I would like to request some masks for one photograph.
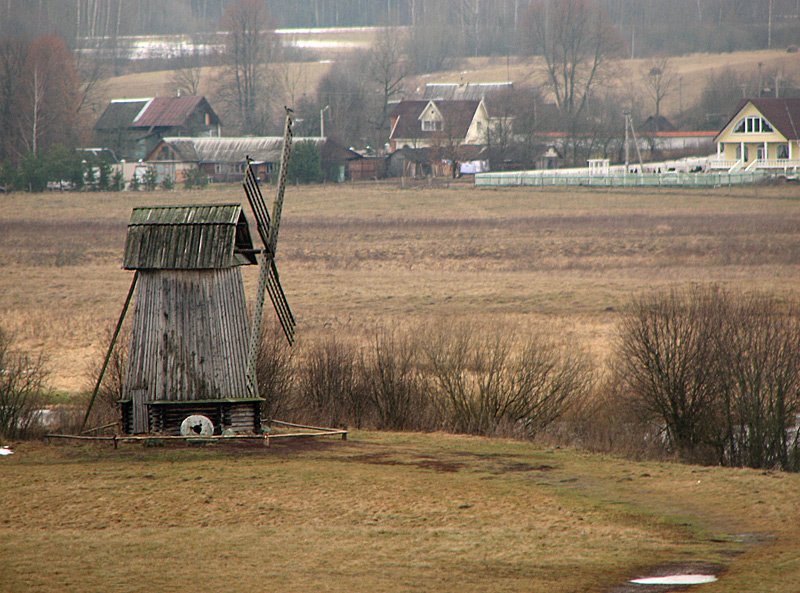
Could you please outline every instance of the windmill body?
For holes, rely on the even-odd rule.
[[[261,336],[261,320],[265,294],[269,294],[280,324],[290,345],[294,340],[295,322],[282,288],[274,260],[292,135],[291,111],[287,110],[283,155],[272,216],[268,212],[256,178],[248,160],[243,187],[252,210],[262,247],[255,248],[241,204],[135,208],[129,223],[123,268],[136,271],[115,335],[115,339],[135,287],[136,297],[121,408],[121,429],[126,434],[155,433],[170,435],[180,433],[188,417],[204,416],[217,434],[227,431],[261,433],[261,403],[256,376],[256,362]],[[249,323],[240,266],[257,263],[260,268],[252,319]],[[100,372],[92,402],[103,377]]]
[[[227,204],[214,206],[135,208],[129,224],[123,268],[136,270],[138,279],[122,405],[123,432],[130,434],[143,433],[177,434],[184,419],[190,414],[203,414],[212,421],[217,430],[260,431],[260,398],[248,389],[246,375],[250,329],[240,266],[256,263],[247,221],[240,205]]]

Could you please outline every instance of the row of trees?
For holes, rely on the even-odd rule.
[[[665,52],[674,54],[692,51],[729,51],[736,49],[771,47],[797,43],[799,6],[796,0],[655,0],[648,2],[637,0],[601,0],[600,4],[623,35],[633,56]],[[508,54],[516,52],[516,36],[522,26],[524,13],[536,0],[352,0],[345,2],[338,0],[266,0],[265,4],[280,26],[285,28],[381,26],[387,24],[410,27],[435,28],[450,41],[453,52],[462,55]],[[219,21],[235,0],[40,0],[4,0],[0,5],[0,37],[23,34],[34,36],[55,32],[70,41],[84,39],[111,41],[113,46],[122,35],[187,34],[216,30]]]

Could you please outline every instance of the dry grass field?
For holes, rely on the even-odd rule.
[[[538,189],[479,190],[462,181],[448,186],[402,188],[388,183],[306,186],[288,188],[278,256],[283,286],[297,318],[300,343],[328,331],[349,337],[362,335],[375,325],[411,328],[444,318],[472,318],[527,327],[549,327],[553,334],[586,345],[600,362],[611,348],[619,312],[632,297],[653,289],[713,282],[735,289],[768,291],[789,297],[800,289],[800,189],[795,185],[683,190],[669,189],[590,190]],[[130,208],[138,205],[243,202],[242,188],[233,185],[192,192],[159,192],[10,194],[0,197],[0,325],[15,333],[22,348],[46,355],[54,389],[73,393],[88,389],[87,365],[96,360],[103,337],[116,320],[133,274],[120,268]],[[252,288],[258,271],[252,266],[244,268],[246,287]]]
[[[230,448],[143,448],[139,445],[97,446],[18,444],[14,455],[0,458],[5,488],[0,509],[0,587],[2,593],[258,590],[349,592],[490,591],[558,593],[653,593],[655,589],[625,584],[629,579],[652,575],[667,567],[718,574],[720,581],[697,589],[706,593],[733,592],[784,593],[795,590],[800,577],[797,493],[800,476],[751,470],[706,468],[669,463],[636,463],[564,449],[541,449],[525,443],[460,436],[354,432],[347,441]]]
[[[663,462],[639,463],[496,438],[356,432],[346,441],[210,448],[54,445],[31,442],[14,444],[14,454],[0,458],[5,487],[0,506],[0,592],[280,589],[284,591],[494,591],[630,593],[629,579],[652,574],[667,566],[714,572],[721,580],[701,588],[706,593],[732,592],[785,593],[800,583],[799,475],[743,469],[706,468]],[[478,190],[466,183],[405,189],[386,183],[291,187],[287,192],[279,254],[282,282],[299,322],[299,346],[328,331],[356,339],[375,323],[411,328],[443,318],[473,318],[524,326],[544,326],[563,339],[583,343],[601,359],[611,348],[619,312],[633,296],[652,289],[715,282],[732,288],[795,296],[800,282],[800,193],[795,185],[687,190]],[[134,205],[242,202],[241,188],[223,185],[198,192],[13,194],[0,196],[0,325],[17,333],[20,347],[47,355],[54,387],[72,394],[88,388],[87,365],[96,358],[104,333],[115,322],[132,276],[120,268],[127,219]],[[252,289],[257,270],[245,268],[246,284]]]
[[[741,75],[754,74],[761,68],[764,73],[779,72],[784,79],[800,80],[800,58],[781,49],[733,52],[721,54],[695,54],[671,58],[670,66],[680,80],[680,87],[665,98],[661,107],[662,113],[669,117],[677,115],[681,108],[686,109],[697,102],[705,84],[711,76],[729,68]],[[519,86],[542,83],[537,77],[538,61],[533,58],[480,57],[463,59],[456,69],[409,77],[404,83],[405,93],[410,96],[421,93],[426,83],[443,82],[452,83],[513,81]],[[103,110],[107,101],[116,98],[146,97],[175,93],[170,84],[171,71],[158,71],[129,74],[110,78],[101,84],[97,99],[97,109]],[[320,78],[329,70],[333,62],[330,58],[341,58],[339,51],[327,55],[321,51],[319,61],[285,63],[275,67],[277,75],[283,85],[288,80],[295,96],[314,95]],[[646,59],[626,59],[615,62],[611,68],[612,84],[626,88],[626,93],[643,94],[642,79],[649,66]],[[209,66],[202,69],[199,92],[213,97],[215,81],[220,72],[219,67]],[[357,42],[362,43],[367,41],[361,37]],[[344,37],[343,42],[353,41]]]

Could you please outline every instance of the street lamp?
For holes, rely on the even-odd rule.
[[[320,135],[321,137],[325,137],[324,126],[324,113],[325,111],[330,109],[330,105],[326,105],[323,109],[320,110]]]

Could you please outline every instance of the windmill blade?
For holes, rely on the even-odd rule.
[[[264,246],[259,265],[259,275],[248,349],[247,383],[252,396],[256,397],[259,393],[256,375],[256,365],[261,334],[261,326],[265,291],[269,294],[285,336],[290,345],[294,343],[295,322],[279,280],[278,274],[274,259],[282,208],[285,185],[291,148],[292,134],[291,110],[286,108],[286,124],[278,184],[272,219],[270,216],[251,165],[251,160],[248,156],[243,186],[255,218],[258,233]]]
[[[273,260],[271,263],[267,283],[267,289],[284,333],[290,345],[294,343],[296,322],[287,302],[285,295],[281,286],[277,269]]]
[[[259,185],[251,165],[251,160],[248,155],[243,184],[244,191],[247,197],[255,218],[258,233],[262,240],[264,247],[268,246],[270,227],[270,216],[261,193]]]
[[[291,116],[292,111],[286,107],[286,113],[285,128],[283,149],[278,182],[273,210],[272,223],[269,229],[269,239],[266,245],[271,253],[275,253],[284,197],[286,179],[290,159],[293,134],[292,129],[293,122]]]

